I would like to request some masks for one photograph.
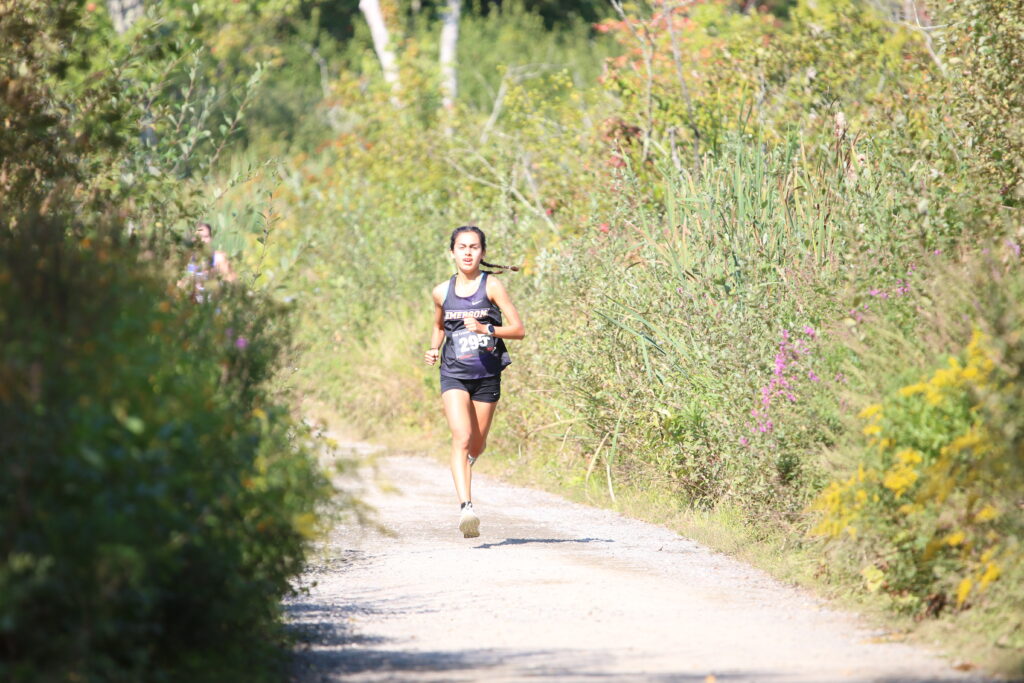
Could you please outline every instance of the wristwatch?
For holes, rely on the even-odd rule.
[[[495,332],[495,329],[493,324],[488,324],[487,323],[486,328],[488,335],[493,336]]]

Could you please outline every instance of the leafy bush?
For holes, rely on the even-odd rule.
[[[947,327],[946,336],[955,336],[965,319],[975,326],[965,349],[948,357],[918,380],[891,387],[881,402],[870,404],[860,412],[865,441],[854,458],[855,472],[830,482],[815,502],[816,533],[832,540],[836,553],[852,559],[870,591],[884,591],[899,610],[936,614],[948,606],[959,609],[986,603],[986,593],[1001,576],[1011,577],[1009,587],[998,591],[1003,602],[1022,573],[1024,528],[1019,497],[1022,486],[1020,435],[1022,427],[1019,413],[1012,412],[1021,400],[1020,340],[1024,319],[1019,303],[1022,281],[1019,259],[1014,249],[1002,249],[1009,259],[1003,264],[990,257],[972,256],[957,277],[973,284],[967,293],[948,293],[939,281],[933,294],[916,297],[935,312],[916,324],[931,338],[936,334],[926,328]],[[890,329],[885,335],[890,344],[900,327],[879,323]],[[898,354],[905,368],[914,364],[905,353]]]
[[[286,410],[268,401],[264,385],[287,332],[282,312],[266,301],[256,304],[241,292],[224,291],[212,305],[196,306],[169,285],[165,269],[138,265],[139,250],[112,232],[87,230],[65,214],[29,217],[0,240],[0,348],[3,358],[0,397],[0,487],[5,503],[0,524],[0,643],[6,675],[21,681],[76,675],[107,680],[162,679],[222,680],[248,670],[254,676],[273,659],[280,597],[302,565],[304,543],[313,530],[314,512],[328,491]]]
[[[52,2],[0,3],[0,36],[11,48],[0,55],[0,149],[4,153],[0,175],[0,519],[0,676],[12,680],[216,680],[273,678],[280,651],[279,600],[302,565],[304,549],[329,490],[311,455],[307,436],[267,387],[290,335],[288,310],[261,295],[226,286],[206,305],[196,306],[175,285],[189,256],[167,237],[169,221],[195,219],[198,189],[186,170],[209,169],[232,132],[214,135],[204,125],[209,111],[174,86],[181,61],[142,40],[90,49],[100,31],[77,2]],[[150,107],[160,138],[150,143],[136,116]],[[212,143],[204,162],[191,163],[190,153]],[[154,71],[170,78],[147,80]]]
[[[946,603],[962,607],[975,592],[983,592],[1008,565],[1020,562],[1019,530],[998,522],[1002,516],[1016,517],[1014,494],[1019,488],[1012,457],[1004,445],[994,441],[991,427],[979,418],[979,393],[1014,391],[1015,386],[993,386],[995,366],[983,335],[977,331],[961,358],[951,356],[948,367],[938,369],[926,380],[904,386],[882,403],[869,405],[860,415],[868,421],[863,433],[870,437],[865,457],[852,478],[830,484],[814,505],[823,515],[815,531],[836,538],[845,535],[862,543],[871,562],[862,569],[870,590],[886,589],[902,609],[915,612],[923,607],[938,613]]]

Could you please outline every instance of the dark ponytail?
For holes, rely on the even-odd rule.
[[[450,251],[454,251],[455,242],[459,234],[465,232],[475,232],[479,237],[482,251],[486,253],[486,237],[483,231],[479,228],[475,226],[460,226],[453,231],[450,238]],[[490,263],[482,260],[481,265],[491,268],[501,269],[506,271],[519,272],[520,266],[510,266]]]
[[[491,268],[495,268],[504,270],[508,271],[517,272],[520,270],[520,266],[494,264],[485,261],[481,261],[481,265]]]

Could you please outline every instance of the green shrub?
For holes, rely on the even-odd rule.
[[[170,223],[194,221],[202,185],[194,179],[210,170],[233,132],[230,119],[214,134],[208,125],[213,95],[187,66],[187,50],[145,24],[131,42],[104,41],[101,21],[82,2],[0,2],[0,37],[11,47],[0,55],[0,279],[0,676],[7,680],[256,680],[274,677],[281,650],[280,599],[302,566],[304,549],[329,490],[311,456],[306,433],[267,388],[290,334],[288,311],[265,296],[232,286],[218,290],[211,304],[196,306],[175,286],[188,258],[168,236]]]
[[[1024,283],[1016,250],[1003,248],[1009,259],[1003,264],[991,257],[972,256],[958,271],[944,270],[936,278],[935,291],[915,297],[922,312],[916,322],[877,320],[887,347],[894,350],[903,371],[890,379],[883,399],[864,408],[860,414],[863,439],[844,473],[833,480],[815,501],[816,533],[830,539],[839,565],[861,573],[868,590],[884,592],[898,610],[935,614],[948,607],[959,609],[976,606],[1004,608],[1009,596],[1024,570],[1024,522],[1018,496],[1024,485],[1020,434],[1024,431],[1020,415],[1022,359],[1021,343],[1024,315],[1019,303]],[[923,358],[932,363],[927,347],[919,356],[912,344],[891,344],[901,333],[931,340],[954,337],[968,325],[975,327],[965,348],[943,359],[914,380],[912,370]],[[951,275],[972,285],[961,292],[947,292],[945,284]],[[860,365],[870,364],[871,352],[858,351]],[[994,587],[998,596],[992,605],[988,594]],[[1006,576],[1011,584],[1003,588],[999,578]]]
[[[21,680],[83,678],[101,680],[238,680],[272,673],[279,641],[279,600],[302,565],[304,546],[314,528],[314,512],[327,493],[327,486],[285,409],[268,400],[265,385],[287,333],[287,315],[270,302],[231,288],[220,291],[212,303],[197,306],[170,284],[166,269],[138,261],[149,256],[111,230],[91,229],[65,214],[22,217],[17,230],[0,234],[0,497],[0,647],[5,677]]]

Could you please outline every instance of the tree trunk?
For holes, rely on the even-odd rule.
[[[115,29],[118,34],[123,34],[144,14],[144,5],[143,0],[107,0],[108,11]]]
[[[379,0],[360,0],[359,8],[363,13],[370,28],[376,54],[381,64],[385,81],[391,85],[393,91],[399,88],[399,78],[395,53],[391,48],[388,30],[381,9]]]
[[[461,0],[447,0],[447,8],[444,16],[440,39],[440,64],[441,78],[442,104],[445,110],[449,111],[453,108],[457,92],[457,49],[461,4]]]

